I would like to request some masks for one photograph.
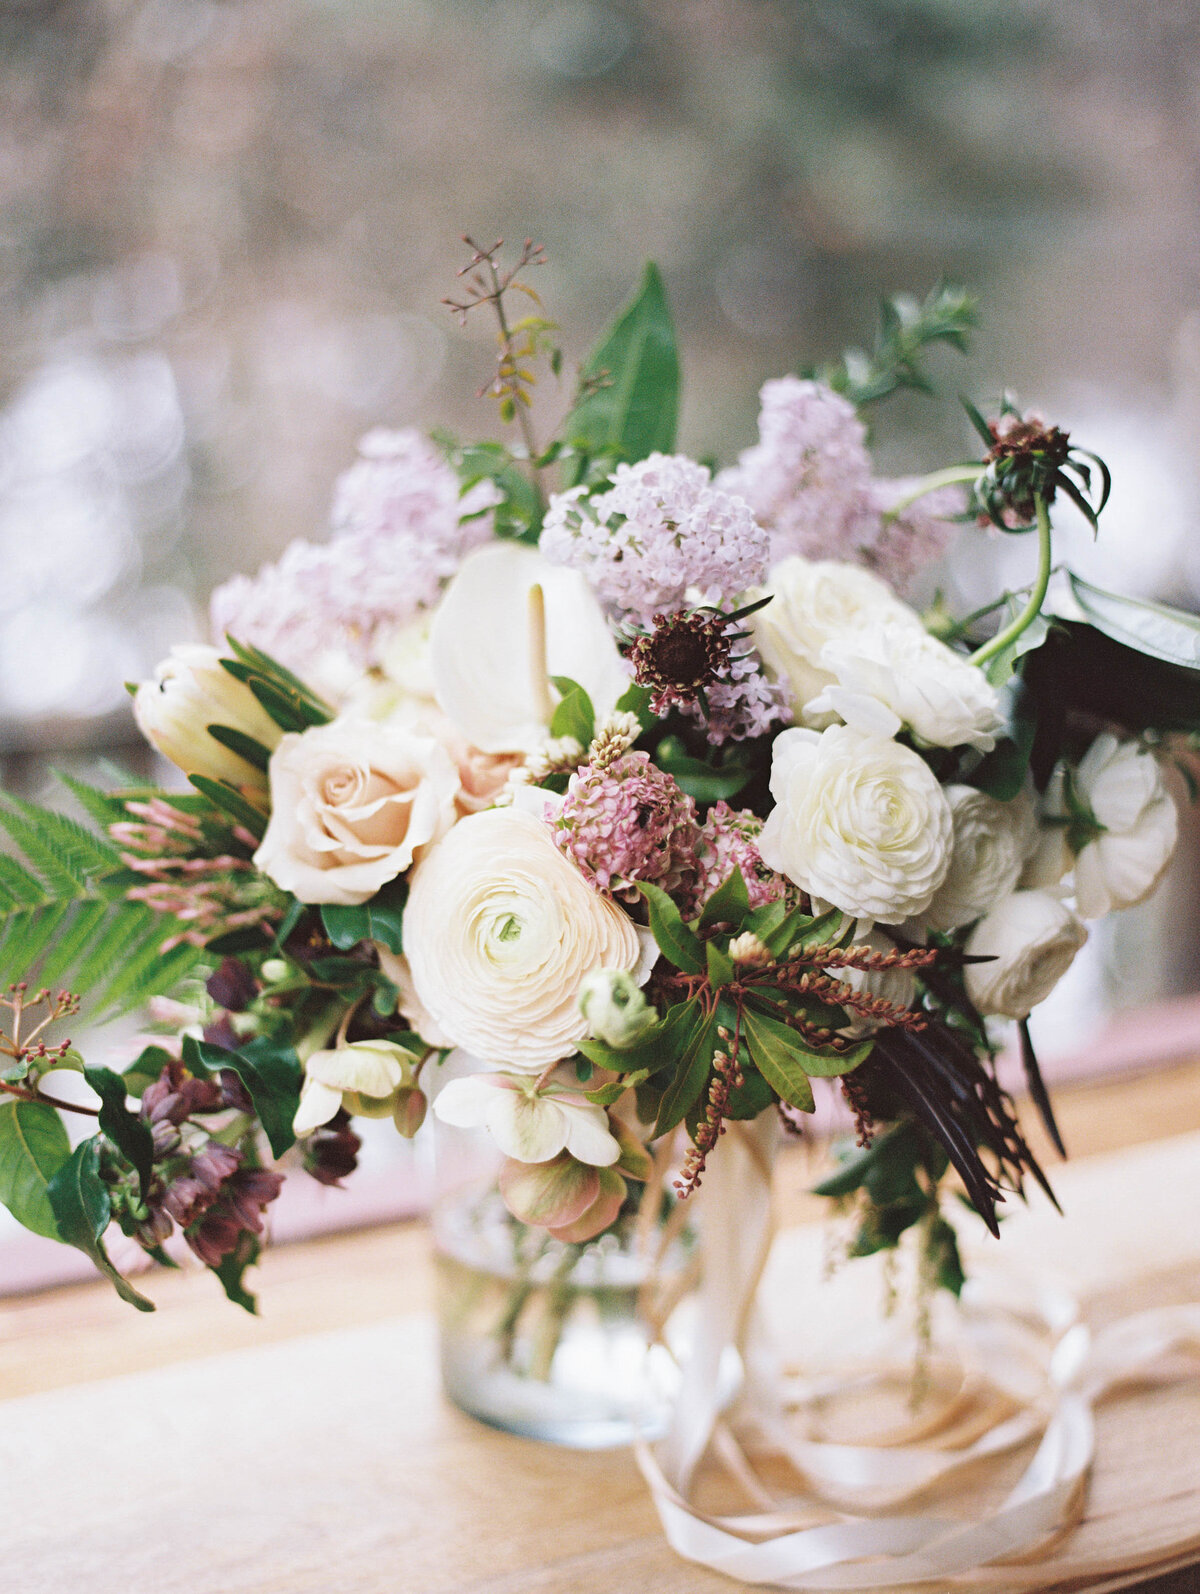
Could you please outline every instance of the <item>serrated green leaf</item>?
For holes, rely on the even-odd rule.
[[[41,881],[10,856],[0,853],[0,912],[23,907],[33,907],[46,903],[49,894]]]
[[[705,973],[707,965],[702,943],[694,930],[684,923],[678,908],[668,895],[658,887],[648,882],[637,882],[638,888],[647,904],[651,932],[660,951],[678,968],[687,973],[696,974]]]
[[[748,1044],[756,1067],[781,1100],[804,1112],[814,1111],[815,1101],[807,1074],[798,1055],[800,1048],[796,1034],[785,1025],[746,1008],[743,1013],[743,1035]]]
[[[153,1136],[149,1125],[126,1107],[127,1083],[124,1077],[105,1067],[85,1066],[83,1070],[86,1081],[101,1099],[98,1122],[101,1130],[117,1148],[138,1174],[140,1199],[146,1201],[153,1173],[154,1149]]]
[[[729,924],[735,932],[740,930],[749,911],[749,901],[746,883],[739,866],[735,865],[730,873],[705,904],[699,920],[700,927],[705,928],[718,924]]]
[[[695,1028],[686,1038],[674,1077],[663,1094],[651,1138],[656,1139],[669,1132],[682,1122],[695,1103],[708,1080],[715,1042],[718,1018],[715,1010],[705,1018],[698,1010]]]
[[[59,1113],[46,1104],[23,1101],[9,1096],[0,1102],[0,1200],[27,1229],[46,1238],[60,1239],[59,1230],[47,1193],[49,1182],[70,1157],[70,1144]]]
[[[154,1305],[121,1276],[107,1255],[102,1240],[112,1215],[108,1188],[100,1177],[99,1164],[101,1144],[98,1136],[81,1143],[49,1181],[47,1193],[61,1239],[85,1252],[100,1272],[107,1276],[123,1300],[142,1311],[154,1311]]]
[[[583,363],[582,377],[593,385],[579,400],[565,422],[563,435],[583,456],[573,482],[584,479],[587,455],[610,453],[629,461],[641,460],[656,450],[669,454],[674,447],[679,401],[680,371],[675,334],[660,273],[655,265],[648,263],[636,294]]]
[[[584,688],[568,677],[553,676],[552,681],[561,699],[554,709],[549,728],[553,737],[573,737],[585,751],[595,735],[595,713],[590,697]]]

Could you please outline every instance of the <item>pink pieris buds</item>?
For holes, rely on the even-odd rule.
[[[247,687],[222,668],[220,650],[205,644],[176,646],[156,670],[154,679],[139,685],[132,706],[138,727],[155,749],[188,774],[226,781],[241,789],[251,787],[266,791],[266,774],[210,734],[209,726],[220,725],[248,737],[270,750],[278,744],[282,733]]]

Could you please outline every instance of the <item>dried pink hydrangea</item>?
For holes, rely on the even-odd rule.
[[[788,376],[767,381],[760,393],[759,443],[742,452],[736,465],[718,474],[715,485],[743,497],[771,534],[770,563],[796,553],[811,558],[853,559],[859,543],[870,538],[875,511],[871,496],[871,464],[863,425],[850,402],[819,382]]]
[[[679,609],[686,604],[715,604],[734,597],[762,580],[767,567],[768,537],[745,501],[714,484],[707,469],[684,456],[654,453],[639,463],[618,465],[608,490],[590,495],[582,487],[552,497],[540,539],[540,550],[550,561],[583,571],[602,600],[626,616],[649,625],[655,613]]]
[[[645,752],[627,752],[603,769],[585,764],[571,777],[561,810],[553,823],[556,843],[595,887],[631,902],[638,899],[637,882],[651,882],[670,892],[689,886],[697,871],[696,847],[699,835],[694,804],[671,775],[657,768]]]
[[[751,908],[757,908],[796,893],[792,883],[766,865],[759,854],[757,840],[764,821],[750,810],[735,810],[722,800],[712,807],[701,829],[697,848],[699,871],[694,901],[699,909],[728,878],[735,867],[740,869],[746,885]]]
[[[492,536],[490,509],[497,496],[493,483],[481,483],[461,496],[455,473],[429,441],[415,432],[374,430],[359,445],[360,459],[337,480],[333,508],[334,541],[319,545],[297,540],[289,545],[278,562],[263,566],[255,577],[236,576],[214,592],[210,610],[213,631],[258,646],[301,675],[326,682],[329,659],[340,659],[359,669],[375,662],[380,637],[432,604],[465,555]]]
[[[871,496],[877,519],[873,537],[858,550],[858,561],[885,579],[900,595],[905,595],[922,569],[946,553],[959,528],[955,521],[964,511],[966,500],[964,489],[953,487],[943,488],[925,494],[889,518],[887,513],[895,504],[900,503],[919,485],[917,477],[878,481],[872,483]]]

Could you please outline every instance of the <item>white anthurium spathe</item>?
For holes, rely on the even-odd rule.
[[[438,703],[470,744],[486,753],[529,751],[544,744],[556,697],[547,677],[568,677],[587,691],[599,721],[610,712],[629,685],[629,674],[617,648],[607,620],[584,575],[550,563],[531,549],[512,543],[494,543],[466,558],[434,613],[430,637],[430,668]]]
[[[606,1111],[583,1097],[566,1069],[557,1069],[547,1078],[503,1072],[478,1074],[450,1081],[442,1088],[434,1104],[434,1113],[443,1123],[462,1128],[486,1127],[504,1154],[522,1163],[547,1163],[564,1150],[579,1162],[603,1168],[617,1162],[622,1150],[616,1138],[610,1133]]]
[[[382,1040],[369,1040],[311,1053],[305,1064],[305,1078],[293,1126],[296,1136],[302,1136],[330,1121],[341,1107],[363,1116],[385,1116],[392,1111],[397,1092],[412,1083],[412,1056],[398,1045]]]

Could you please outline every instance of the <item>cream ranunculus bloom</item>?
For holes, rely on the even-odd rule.
[[[284,736],[270,761],[271,818],[253,862],[266,875],[303,902],[348,905],[365,902],[386,883],[406,871],[455,821],[459,776],[450,755],[436,740],[393,722],[379,724],[342,717],[324,726]]]
[[[964,946],[967,955],[987,957],[994,961],[965,965],[964,976],[967,994],[981,1013],[1023,1019],[1051,993],[1087,939],[1087,930],[1067,904],[1047,891],[1021,890],[1005,898],[977,925]]]
[[[1002,802],[970,786],[952,785],[944,788],[952,812],[953,834],[950,869],[922,918],[927,928],[948,930],[972,923],[1015,889],[1026,861],[1037,842],[1036,818],[1031,800],[1025,791],[1011,802]]]
[[[1074,775],[1074,790],[1103,829],[1076,854],[1074,868],[1076,906],[1082,918],[1091,919],[1145,901],[1159,885],[1174,852],[1178,829],[1177,807],[1165,785],[1157,758],[1131,741],[1120,742],[1107,732],[1093,742]]]
[[[412,1059],[402,1048],[385,1040],[356,1042],[337,1048],[315,1052],[307,1058],[299,1106],[293,1124],[294,1133],[300,1137],[329,1121],[343,1105],[352,1113],[374,1117],[387,1115],[393,1111],[398,1093],[412,1083]]]
[[[774,741],[770,789],[776,803],[757,841],[762,860],[808,892],[855,916],[894,924],[925,911],[949,868],[952,825],[949,803],[935,777],[917,753],[887,738],[866,735],[848,726],[834,726],[821,733],[799,729],[784,730]]]
[[[835,713],[860,730],[881,735],[893,735],[905,725],[925,745],[947,747],[969,745],[990,752],[1004,724],[999,695],[980,669],[920,628],[881,621],[829,642],[821,649],[820,664],[836,680],[808,705],[810,714]]]
[[[210,736],[207,727],[215,723],[242,732],[272,750],[283,734],[246,686],[222,668],[220,651],[211,645],[196,644],[176,647],[156,669],[154,680],[140,684],[133,703],[134,717],[143,735],[162,754],[189,775],[194,774],[229,782],[238,787],[266,788],[266,778],[262,771]]]
[[[482,1060],[512,1069],[537,1071],[573,1052],[588,1030],[578,1003],[583,977],[598,969],[640,969],[642,944],[631,918],[608,897],[592,888],[558,848],[545,821],[518,808],[502,808],[467,816],[428,854],[414,874],[404,918],[404,943],[417,999],[454,1043]]]
[[[923,630],[918,615],[889,589],[884,582],[864,569],[833,561],[810,561],[796,555],[780,562],[771,570],[764,588],[748,595],[748,599],[772,594],[772,601],[747,620],[757,648],[772,675],[788,684],[795,714],[799,716],[814,697],[836,679],[820,662],[824,646],[864,625],[884,623]]]
[[[578,1161],[593,1166],[609,1166],[618,1160],[622,1148],[609,1130],[607,1114],[601,1107],[587,1101],[568,1071],[558,1069],[540,1086],[535,1075],[504,1072],[475,1075],[450,1081],[440,1091],[434,1103],[434,1115],[449,1125],[466,1128],[487,1127],[503,1153],[522,1163],[545,1163],[565,1150]]]

